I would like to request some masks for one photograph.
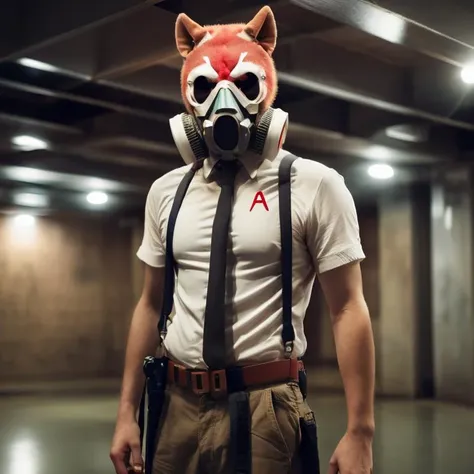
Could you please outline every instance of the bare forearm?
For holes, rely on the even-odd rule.
[[[135,309],[130,328],[126,352],[124,373],[121,394],[119,410],[119,416],[131,417],[135,417],[138,407],[144,383],[143,366],[143,362],[146,356],[151,355],[155,355],[159,340],[157,328],[157,324],[159,316],[158,312],[152,305],[148,304],[145,300],[141,299]]]
[[[333,316],[333,328],[339,366],[345,389],[348,413],[348,431],[372,436],[375,424],[374,417],[375,354],[372,329],[368,310],[365,302],[362,300],[346,308],[339,314]]]

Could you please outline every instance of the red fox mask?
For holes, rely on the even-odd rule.
[[[236,24],[201,26],[183,13],[178,16],[176,24],[176,42],[178,51],[185,60],[181,72],[181,90],[184,103],[190,113],[196,110],[196,105],[204,102],[218,82],[224,80],[233,82],[249,100],[254,102],[260,115],[272,105],[277,92],[277,77],[272,55],[276,45],[277,31],[273,11],[265,5],[248,24]]]

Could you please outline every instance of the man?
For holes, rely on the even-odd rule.
[[[330,474],[369,474],[372,470],[372,440],[374,432],[374,349],[369,313],[363,296],[360,263],[363,257],[354,202],[340,175],[315,161],[298,158],[287,167],[291,189],[291,203],[282,202],[281,176],[287,154],[282,148],[288,120],[284,111],[270,109],[277,92],[277,77],[271,56],[276,44],[276,25],[271,9],[264,6],[248,24],[202,27],[182,13],[176,23],[176,47],[185,60],[182,71],[182,94],[188,112],[171,120],[172,132],[181,155],[189,165],[169,172],[154,183],[147,197],[144,238],[137,256],[146,264],[144,288],[131,323],[119,411],[111,455],[117,474],[126,474],[128,453],[131,467],[139,473],[143,466],[136,416],[143,384],[142,363],[145,356],[155,354],[160,339],[156,329],[163,301],[165,264],[176,266],[175,314],[163,341],[168,367],[167,399],[158,430],[153,465],[153,474],[229,474],[233,472],[272,474],[319,472],[314,416],[305,399],[301,359],[307,347],[302,323],[315,277],[319,278],[331,314],[339,364],[346,394],[348,414],[347,430],[330,460]],[[284,231],[290,228],[290,246],[283,249]],[[292,205],[289,217],[283,213],[286,205]],[[174,276],[167,280],[167,292],[174,282]],[[284,262],[290,255],[289,275]],[[290,294],[283,289],[289,281]]]

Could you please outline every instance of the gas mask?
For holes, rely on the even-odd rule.
[[[269,108],[259,117],[259,106],[266,94],[265,78],[263,74],[259,76],[251,72],[247,72],[234,81],[224,80],[216,82],[214,77],[207,77],[196,71],[195,77],[188,77],[187,98],[194,111],[194,115],[183,113],[170,119],[170,126],[175,143],[184,161],[189,165],[197,160],[209,157],[225,160],[234,160],[248,152],[273,158],[284,143],[288,124],[288,114],[280,109]]]

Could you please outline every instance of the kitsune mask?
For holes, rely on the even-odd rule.
[[[181,114],[170,121],[174,139],[184,160],[188,162],[209,156],[228,160],[235,159],[249,149],[259,154],[276,153],[286,137],[287,114],[280,110],[271,109],[277,90],[277,77],[275,67],[271,56],[276,44],[277,31],[274,17],[270,7],[263,7],[248,24],[201,26],[184,14],[179,14],[176,25],[176,42],[178,51],[184,59],[181,75],[181,92],[188,114]]]

